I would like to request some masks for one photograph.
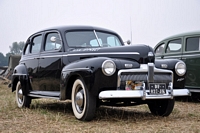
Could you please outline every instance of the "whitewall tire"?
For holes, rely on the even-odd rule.
[[[89,91],[86,87],[84,83],[81,79],[76,79],[73,85],[72,89],[71,98],[72,102],[72,106],[73,112],[76,118],[80,120],[87,121],[92,120],[95,114],[96,108],[96,99]]]

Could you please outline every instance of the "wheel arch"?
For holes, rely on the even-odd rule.
[[[89,87],[90,89],[90,84],[92,83],[91,80],[92,74],[90,69],[86,70],[82,70],[74,71],[73,72],[71,71],[69,71],[62,73],[61,87],[60,94],[61,92],[60,96],[60,100],[72,99],[71,98],[71,94],[73,85],[76,79],[80,78],[85,84],[88,90]]]

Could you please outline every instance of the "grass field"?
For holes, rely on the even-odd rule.
[[[176,101],[174,109],[172,113],[169,117],[156,117],[151,115],[146,105],[143,105],[131,107],[101,107],[96,111],[96,116],[93,121],[87,122],[83,122],[75,119],[72,110],[70,101],[61,102],[56,100],[41,99],[33,100],[30,109],[25,108],[23,109],[18,108],[15,102],[15,93],[12,93],[10,88],[5,85],[0,84],[0,132],[23,133],[33,132],[34,133],[38,133],[42,132],[47,133],[67,132],[72,133],[78,133],[82,132],[89,133],[132,133],[136,132],[149,133],[175,133],[179,133],[183,132],[188,133],[200,133],[200,102],[186,102]]]

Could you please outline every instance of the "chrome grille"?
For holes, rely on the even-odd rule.
[[[148,76],[146,72],[146,74],[144,73],[140,74],[142,73],[137,73],[123,74],[123,73],[120,75],[121,81],[129,81],[127,80],[134,81],[142,81],[147,82],[147,76]],[[169,72],[169,74],[167,73],[159,74],[155,73],[153,77],[154,78],[154,82],[160,83],[161,82],[171,82],[172,78],[172,76]]]
[[[140,68],[134,69],[127,69],[119,70],[118,73],[118,77],[117,86],[119,90],[123,86],[124,86],[126,81],[143,82],[148,85],[148,83],[164,83],[168,84],[170,82],[174,83],[173,82],[173,72],[171,70],[159,69],[154,67],[154,65],[154,64],[149,63],[147,64],[141,64]],[[153,66],[154,68],[155,69],[151,69]]]

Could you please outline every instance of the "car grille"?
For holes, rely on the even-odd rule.
[[[123,73],[120,75],[121,81],[130,81],[128,80],[133,81],[142,81],[147,82],[148,78],[146,77],[148,76],[147,73]],[[171,82],[172,78],[172,75],[170,73],[158,74],[160,73],[155,73],[153,77],[154,78],[154,82],[158,83],[167,82]]]

